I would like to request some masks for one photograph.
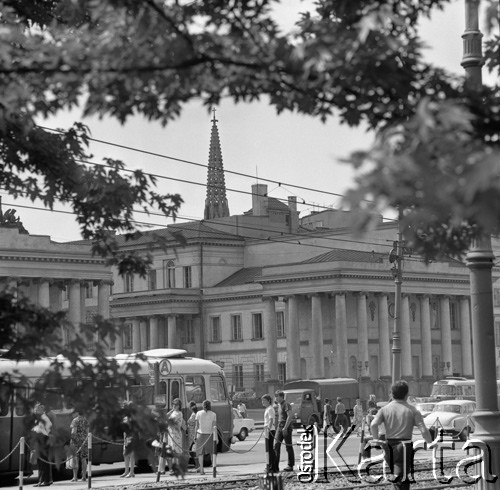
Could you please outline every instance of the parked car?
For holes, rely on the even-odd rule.
[[[242,417],[238,410],[235,408],[232,409],[233,415],[233,436],[235,436],[241,441],[245,440],[249,433],[253,431],[255,427],[255,423],[254,419]]]
[[[416,404],[416,408],[419,410],[423,417],[425,417],[430,414],[433,410],[436,404],[436,402],[420,402]]]
[[[475,402],[468,400],[444,400],[446,401],[437,402],[434,407],[432,412],[424,418],[424,422],[427,428],[435,430],[443,429],[444,433],[459,438],[464,441],[467,439],[468,434],[474,432],[475,427],[474,422],[471,417],[476,408]]]

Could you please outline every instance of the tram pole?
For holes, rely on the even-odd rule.
[[[19,490],[23,490],[24,469],[25,455],[25,438],[21,436],[20,441],[19,462]]]
[[[475,426],[474,438],[485,442],[489,450],[491,467],[488,475],[482,475],[476,485],[476,489],[487,490],[500,489],[500,416],[497,399],[495,348],[494,335],[494,318],[492,284],[492,270],[495,257],[492,250],[491,236],[487,234],[477,238],[466,257],[466,264],[470,271],[471,317],[473,344],[473,357],[476,388],[476,396],[477,408],[473,415]],[[461,64],[466,73],[466,87],[473,91],[479,92],[482,88],[482,67],[484,63],[481,41],[482,35],[479,29],[479,8],[480,0],[465,0],[465,31],[463,35],[463,56]],[[492,475],[497,475],[496,480],[488,478]]]

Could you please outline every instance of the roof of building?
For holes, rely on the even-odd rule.
[[[249,268],[243,268],[239,270],[216,285],[216,287],[224,287],[242,285],[251,283],[255,282],[255,279],[261,276],[262,272],[262,267],[251,267]]]
[[[205,224],[201,221],[180,223],[169,225],[167,227],[143,232],[138,238],[128,238],[124,235],[117,235],[118,245],[139,245],[153,242],[155,237],[165,240],[171,241],[192,240],[231,240],[244,241],[244,238],[237,235],[220,231]],[[71,243],[89,243],[88,239]]]
[[[388,254],[381,253],[373,251],[364,251],[348,249],[333,249],[325,253],[301,262],[304,263],[311,263],[332,262],[336,261],[357,262],[382,263],[388,260]]]

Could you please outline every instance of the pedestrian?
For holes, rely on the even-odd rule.
[[[131,413],[127,413],[124,417],[122,422],[123,430],[123,449],[124,463],[125,467],[124,472],[120,477],[130,478],[135,477],[135,450],[136,434],[134,434],[134,426]]]
[[[34,408],[35,424],[32,430],[34,434],[34,445],[37,457],[38,477],[38,483],[34,486],[48,486],[52,484],[52,466],[49,460],[49,453],[50,449],[49,442],[49,438],[52,428],[52,422],[48,416],[44,405],[40,403],[37,403]]]
[[[356,428],[357,436],[360,437],[363,429],[363,425],[364,413],[363,408],[361,402],[362,401],[358,398],[354,407],[353,408],[353,419],[354,417],[353,423],[355,424]]]
[[[170,475],[178,475],[180,470],[179,464],[180,465],[183,454],[183,435],[186,429],[186,426],[181,409],[182,409],[182,403],[179,398],[175,398],[172,402],[172,409],[167,414],[167,443],[171,450],[171,457],[166,458],[170,472]]]
[[[276,471],[279,471],[279,466],[281,445],[284,440],[288,458],[288,464],[283,471],[292,471],[295,464],[295,458],[292,439],[292,422],[293,418],[291,405],[285,401],[285,395],[283,391],[279,390],[275,394],[278,405],[278,424],[276,432],[274,450],[275,450],[276,464],[277,464]]]
[[[243,418],[247,418],[247,410],[246,405],[242,402],[244,401],[240,401],[238,404],[237,409]]]
[[[325,402],[323,408],[323,430],[326,435],[327,431],[331,424],[332,413],[332,409],[329,398],[325,398]]]
[[[88,444],[89,422],[79,411],[75,411],[73,420],[70,425],[70,449],[72,457],[72,467],[73,475],[72,482],[77,482],[78,470],[81,469],[81,480],[86,481],[88,453]]]
[[[190,411],[191,409],[191,414],[187,422],[188,440],[188,448],[190,457],[193,461],[196,469],[199,467],[199,464],[195,449],[196,433],[196,414],[198,410],[196,403],[197,402],[191,401],[189,405]]]
[[[393,488],[400,490],[410,490],[410,481],[408,477],[412,474],[413,456],[412,437],[413,427],[418,427],[426,442],[431,443],[432,439],[430,434],[423,421],[422,415],[416,408],[407,402],[409,388],[406,381],[401,380],[394,383],[391,388],[393,400],[380,409],[371,423],[371,430],[374,440],[380,440],[379,433],[379,424],[385,424],[386,442],[383,446],[384,450],[384,457],[394,477]]]
[[[370,394],[369,397],[367,404],[367,410],[371,409],[372,408],[377,408],[376,398],[375,394]]]
[[[341,397],[337,397],[337,402],[335,408],[335,419],[334,426],[336,431],[340,431],[342,427],[344,432],[348,430],[349,422],[346,413],[346,408],[342,401]]]
[[[196,425],[196,453],[198,457],[199,465],[197,471],[202,474],[204,474],[204,455],[209,454],[213,461],[214,449],[214,444],[217,444],[218,440],[217,431],[215,430],[217,426],[216,414],[211,409],[211,403],[209,400],[205,400],[202,405],[203,409],[197,412],[195,417]]]
[[[261,397],[262,403],[265,409],[264,416],[264,427],[265,447],[267,458],[266,473],[273,473],[278,472],[278,466],[275,455],[274,448],[274,444],[276,432],[275,419],[275,411],[272,403],[272,399],[270,395],[266,394]]]

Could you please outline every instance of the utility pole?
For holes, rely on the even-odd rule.
[[[389,260],[393,265],[391,269],[395,283],[395,297],[394,320],[392,342],[392,355],[393,359],[392,372],[392,384],[401,378],[401,341],[400,337],[401,327],[401,309],[402,287],[402,263],[403,257],[402,226],[401,227],[402,214],[401,207],[398,212],[398,226],[397,239],[394,243],[394,246],[390,253]]]
[[[470,271],[471,309],[474,367],[477,410],[473,415],[475,426],[474,438],[483,441],[489,450],[489,460],[491,467],[486,469],[489,474],[482,475],[475,487],[486,490],[500,489],[500,416],[497,399],[493,298],[492,287],[492,272],[494,257],[491,244],[491,238],[489,234],[477,238],[466,257],[466,264]],[[482,87],[482,67],[484,63],[481,43],[482,35],[479,29],[479,0],[465,0],[465,31],[463,35],[463,58],[461,63],[466,73],[466,86],[472,90],[480,91]],[[491,475],[497,475],[496,481]],[[487,457],[484,451],[482,457]]]

